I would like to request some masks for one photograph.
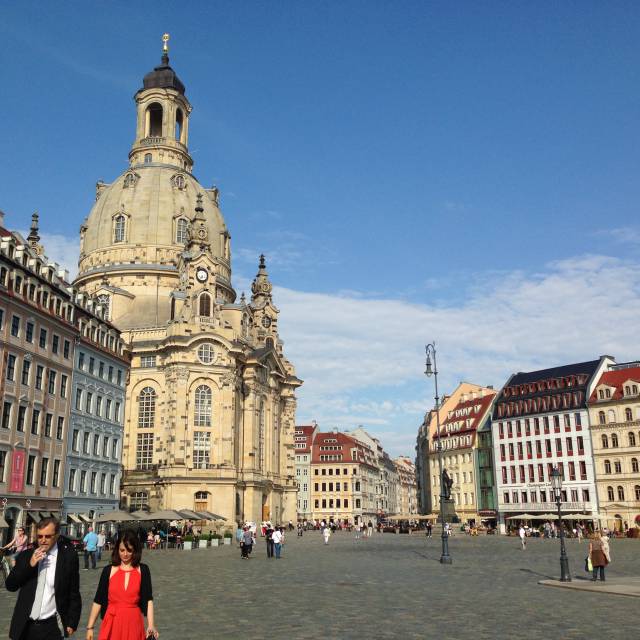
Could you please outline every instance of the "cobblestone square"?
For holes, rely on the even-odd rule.
[[[241,561],[236,546],[182,551],[144,551],[143,560],[151,566],[159,632],[164,640],[253,637],[322,638],[457,638],[550,637],[563,638],[606,637],[637,637],[637,599],[628,597],[543,587],[537,581],[559,575],[559,541],[532,539],[523,553],[516,538],[454,536],[449,540],[453,566],[439,565],[441,538],[386,534],[356,541],[350,533],[336,533],[325,547],[318,532],[306,532],[302,540],[289,533],[281,560],[267,560],[264,542],[259,540],[250,561]],[[607,575],[609,580],[640,575],[639,540],[616,540],[611,543],[612,562]],[[83,600],[82,626],[77,636],[82,637],[100,571],[80,571]],[[587,542],[567,541],[573,580],[588,579],[583,567]],[[0,597],[0,637],[6,637],[16,595],[4,591]]]

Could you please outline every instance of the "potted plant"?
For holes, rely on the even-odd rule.
[[[193,537],[191,534],[187,534],[184,538],[183,543],[183,548],[186,550],[191,550],[193,546]]]
[[[225,532],[223,537],[224,539],[224,545],[231,545],[232,539],[233,536],[231,532],[227,531],[228,532]]]
[[[211,534],[211,546],[215,546],[215,547],[219,546],[221,538],[220,534],[214,533],[215,534]]]

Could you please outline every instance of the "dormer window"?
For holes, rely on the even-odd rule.
[[[114,243],[118,243],[125,242],[126,224],[126,216],[123,214],[119,214],[114,217],[113,228],[114,230],[113,235]]]

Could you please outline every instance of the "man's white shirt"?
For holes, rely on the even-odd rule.
[[[32,609],[30,617],[35,620],[41,619],[42,620],[50,618],[56,614],[55,591],[55,577],[57,561],[58,549],[57,545],[54,545],[44,558],[38,565],[38,576],[42,571],[46,571],[45,586],[40,611],[34,611],[35,603]]]
[[[275,545],[281,543],[282,539],[282,534],[279,530],[275,530],[272,535],[272,539]]]

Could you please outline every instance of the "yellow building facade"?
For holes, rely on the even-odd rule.
[[[618,365],[601,375],[589,400],[589,411],[600,519],[601,525],[621,531],[628,527],[640,526],[640,366]]]
[[[272,287],[262,255],[249,300],[238,299],[231,283],[231,239],[219,206],[218,189],[202,187],[192,173],[193,161],[189,153],[189,119],[192,108],[164,50],[161,64],[144,77],[143,86],[136,94],[136,132],[126,171],[110,184],[98,183],[94,206],[80,229],[81,249],[76,287],[100,300],[131,350],[132,359],[126,399],[123,498],[131,508],[212,510],[232,521],[270,519],[276,523],[296,518],[294,439],[296,402],[295,391],[301,382],[284,354],[278,331],[278,310],[272,298]]]

